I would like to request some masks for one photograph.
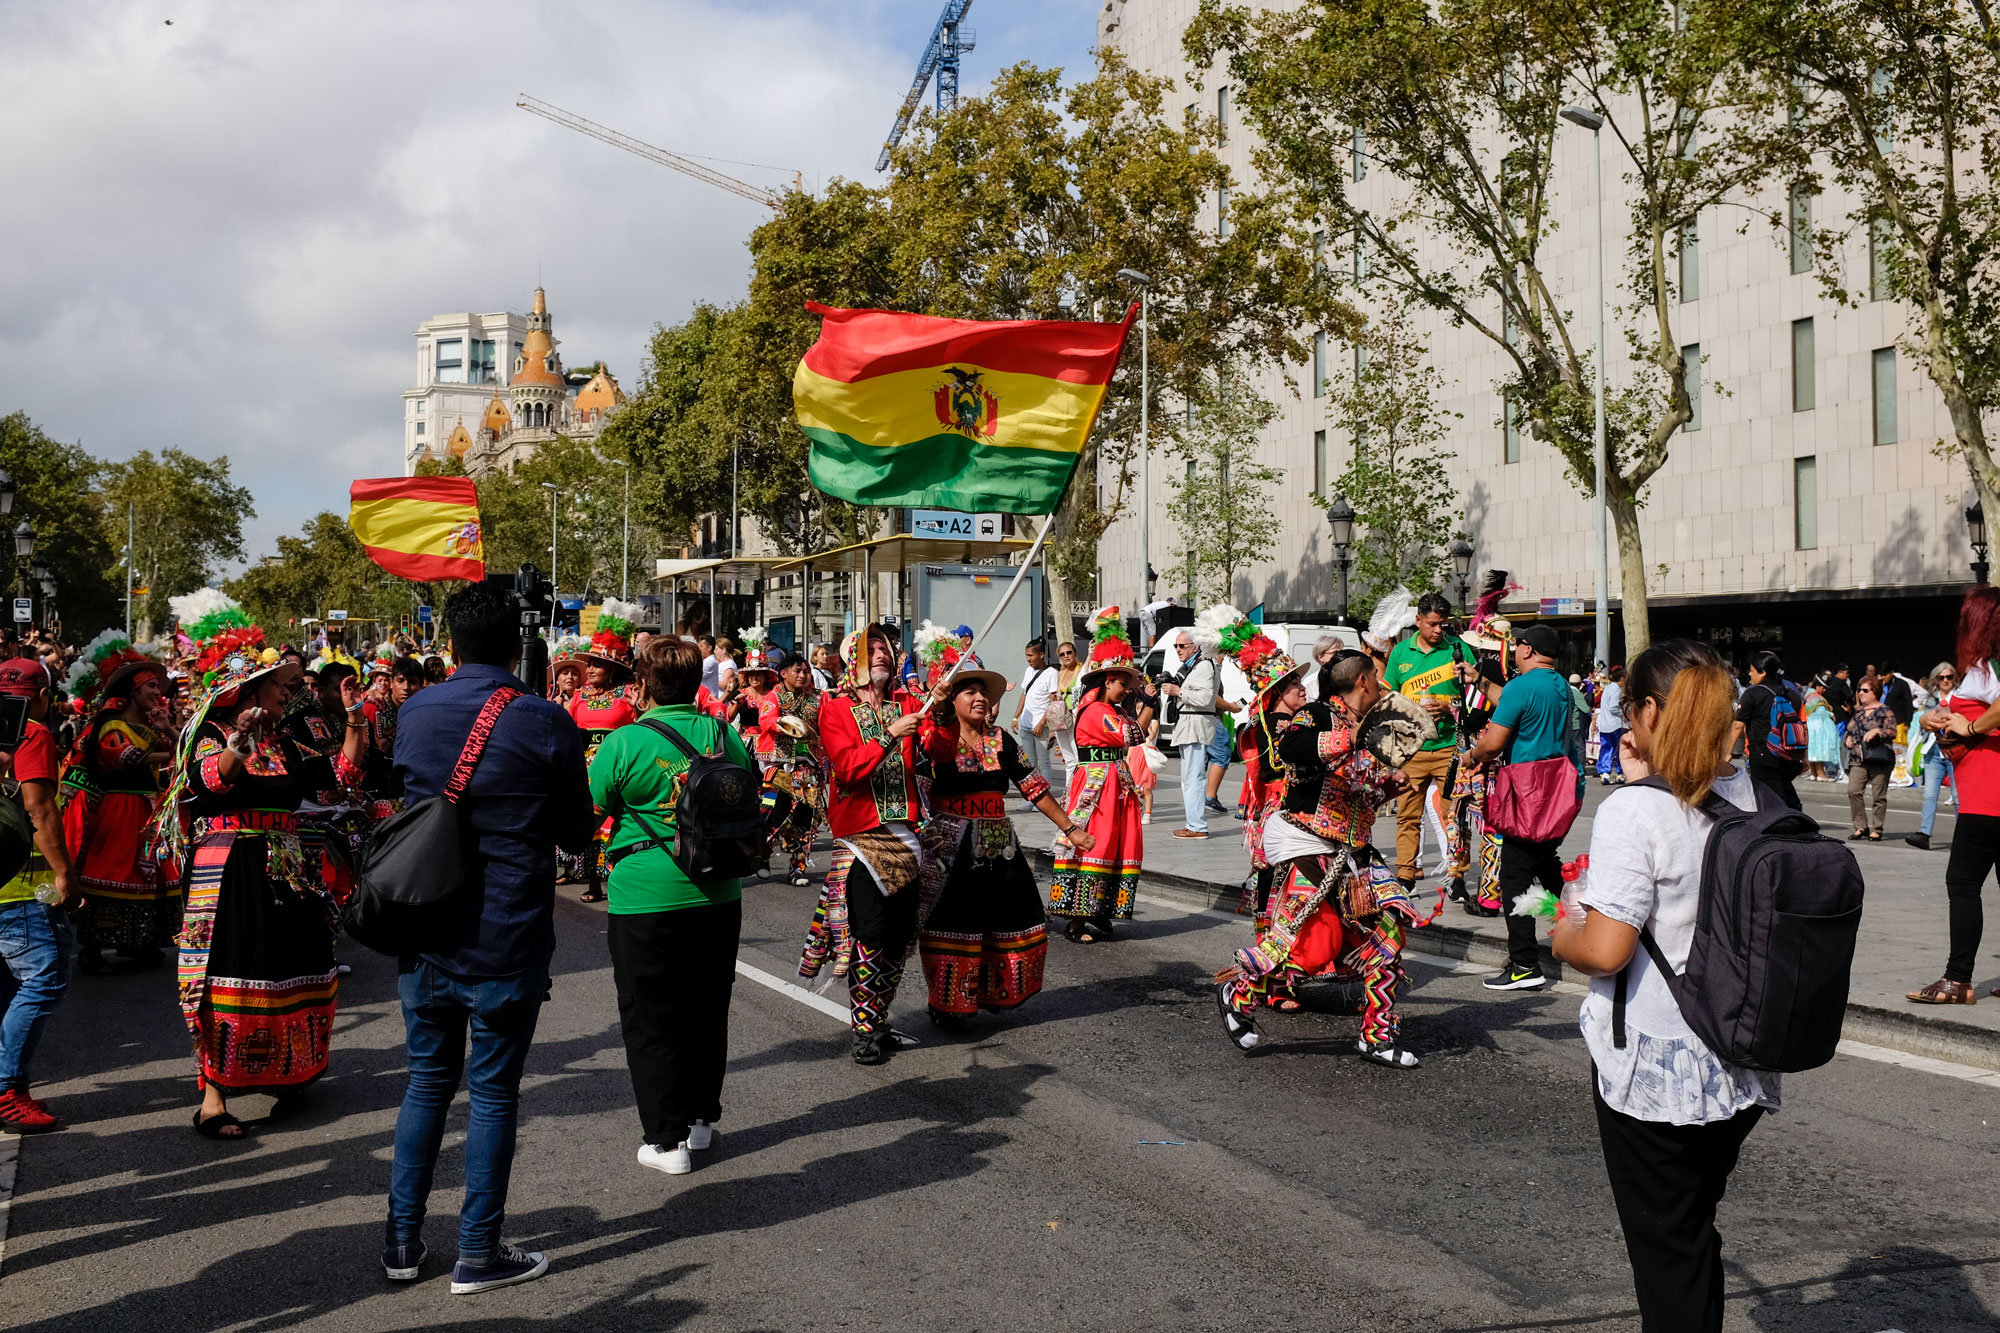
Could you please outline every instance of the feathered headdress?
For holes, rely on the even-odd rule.
[[[1092,613],[1090,620],[1092,640],[1087,657],[1085,675],[1085,689],[1098,683],[1092,679],[1112,670],[1135,671],[1132,646],[1124,630],[1120,608],[1114,605],[1100,608]]]
[[[584,655],[610,665],[630,670],[632,664],[632,639],[637,622],[645,614],[640,604],[607,597],[600,607],[596,630],[591,637],[589,651]]]
[[[1275,686],[1295,672],[1299,665],[1254,623],[1239,616],[1236,621],[1220,630],[1217,636],[1217,651],[1234,661],[1255,689],[1260,700]]]
[[[1201,651],[1212,654],[1219,651],[1224,631],[1245,620],[1243,614],[1233,606],[1224,604],[1208,608],[1199,613],[1189,629],[1190,636]]]
[[[1512,582],[1507,571],[1496,569],[1489,571],[1480,596],[1475,604],[1469,627],[1474,632],[1478,632],[1488,620],[1496,614],[1500,606],[1510,593],[1521,591],[1521,585]]]
[[[551,666],[564,662],[581,662],[590,649],[591,641],[581,634],[564,634],[557,639],[551,650],[550,659]]]
[[[153,655],[134,645],[121,629],[105,629],[83,647],[65,679],[65,688],[75,701],[78,712],[85,712],[96,704],[102,688],[122,670],[131,666],[149,664],[159,668],[164,676],[165,667]]]
[[[1360,635],[1365,646],[1378,653],[1387,654],[1407,630],[1414,626],[1417,616],[1416,602],[1407,587],[1399,585],[1377,601],[1367,630]]]

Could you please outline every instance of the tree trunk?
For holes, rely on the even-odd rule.
[[[1989,528],[2000,521],[2000,468],[1996,466],[1987,442],[1980,413],[1951,372],[1949,354],[1941,355],[1944,341],[1940,332],[1929,338],[1931,378],[1942,394],[1953,423],[1956,441],[1965,459]]]
[[[1636,500],[1629,490],[1607,478],[1607,506],[1615,535],[1618,558],[1617,578],[1622,600],[1621,610],[1624,632],[1623,662],[1629,663],[1650,644],[1650,619],[1645,561]]]

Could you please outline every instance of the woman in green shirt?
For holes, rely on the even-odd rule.
[[[684,873],[668,851],[675,837],[678,802],[690,761],[659,729],[672,730],[693,747],[756,771],[740,738],[693,703],[701,680],[701,652],[691,640],[657,635],[642,648],[634,665],[648,705],[636,724],[609,733],[600,745],[590,768],[591,793],[599,816],[613,821],[608,847],[608,939],[628,1064],[645,1139],[636,1156],[642,1166],[676,1175],[692,1170],[691,1152],[712,1146],[727,1058],[727,1021],[741,921],[741,880],[697,882]]]

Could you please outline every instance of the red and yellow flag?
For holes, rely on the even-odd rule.
[[[1121,323],[1054,321],[975,322],[876,310],[838,309],[807,303],[824,318],[821,337],[806,353],[795,374],[794,401],[799,424],[811,441],[810,476],[819,490],[856,504],[935,506],[962,511],[1050,514],[1061,500],[1103,401],[1137,308]]]
[[[420,582],[449,579],[478,580],[485,578],[476,482],[466,477],[411,477],[356,480],[350,488],[350,527],[373,561],[393,575]]]

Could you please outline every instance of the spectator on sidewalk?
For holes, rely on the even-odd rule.
[[[1888,779],[1895,762],[1894,740],[1896,725],[1893,714],[1880,701],[1876,687],[1865,679],[1855,689],[1856,705],[1847,736],[1848,790],[1853,830],[1849,841],[1881,841],[1886,820]]]
[[[1174,718],[1168,740],[1179,757],[1185,826],[1173,832],[1175,838],[1196,839],[1208,837],[1205,802],[1209,747],[1217,726],[1215,703],[1221,679],[1211,656],[1199,650],[1189,629],[1176,630],[1174,648],[1180,664],[1176,673],[1159,687],[1162,695],[1174,701]]]
[[[1050,782],[1055,765],[1051,757],[1053,745],[1044,719],[1057,680],[1057,671],[1047,663],[1045,642],[1036,638],[1025,645],[1026,672],[1021,685],[1012,727],[1020,752],[1021,759],[1033,773]]]
[[[1950,709],[1957,681],[1956,667],[1950,662],[1940,662],[1924,682],[1925,712],[1910,732],[1910,747],[1917,757],[1923,794],[1919,831],[1905,837],[1906,844],[1929,851],[1942,785],[1953,778],[1953,767],[1937,737],[1943,718],[1934,725],[1930,713]]]
[[[513,593],[491,583],[471,583],[452,595],[445,610],[459,667],[448,680],[413,696],[399,714],[395,766],[412,806],[444,792],[488,697],[501,688],[523,692],[502,710],[461,800],[465,874],[439,950],[400,959],[398,982],[407,1037],[409,1080],[397,1120],[383,1267],[391,1281],[414,1281],[426,1254],[421,1231],[451,1101],[462,1078],[469,1078],[470,1104],[453,1294],[470,1294],[534,1279],[547,1270],[547,1257],[503,1242],[500,1235],[514,1151],[522,1072],[549,986],[557,848],[578,855],[593,848],[595,830],[580,731],[561,707],[531,694],[514,673],[522,643]]]
[[[1756,808],[1755,783],[1729,762],[1733,682],[1718,654],[1705,644],[1679,638],[1655,645],[1635,657],[1628,678],[1627,776],[1636,781],[1657,773],[1669,790],[1632,786],[1606,797],[1593,822],[1588,879],[1580,884],[1577,907],[1553,928],[1551,946],[1562,962],[1593,978],[1578,1021],[1593,1063],[1592,1091],[1603,1156],[1626,1243],[1642,1324],[1647,1331],[1719,1333],[1723,1325],[1724,1271],[1715,1215],[1744,1142],[1766,1109],[1779,1106],[1780,1077],[1725,1063],[1688,1027],[1667,980],[1638,945],[1645,930],[1668,962],[1680,967],[1692,950],[1711,818],[1698,808],[1711,791],[1741,810]],[[1621,1031],[1613,1014],[1617,1000],[1627,1000]]]
[[[1606,670],[1594,714],[1594,724],[1599,744],[1596,769],[1602,785],[1613,785],[1624,781],[1619,754],[1620,741],[1626,729],[1626,722],[1622,708],[1624,667],[1615,663]]]
[[[722,1109],[721,1097],[727,1058],[728,1016],[741,923],[741,879],[698,881],[687,875],[670,851],[678,835],[678,803],[692,757],[660,731],[671,730],[693,751],[718,755],[753,773],[749,754],[735,730],[700,712],[694,701],[700,678],[698,650],[684,638],[654,640],[634,663],[649,706],[638,722],[607,735],[590,766],[591,793],[597,813],[614,821],[608,845],[608,939],[626,1057],[644,1137],[636,1157],[640,1165],[672,1175],[692,1171],[692,1153],[709,1149]]]
[[[84,904],[75,890],[56,798],[58,758],[52,734],[45,723],[52,697],[51,677],[39,660],[18,657],[0,664],[0,695],[28,699],[28,718],[21,738],[10,756],[10,772],[33,832],[26,866],[0,889],[0,1022],[0,1130],[33,1134],[58,1128],[60,1123],[46,1105],[31,1095],[30,1066],[38,1043],[70,980],[75,938],[69,914]]]
[[[1397,877],[1406,888],[1413,888],[1421,871],[1421,847],[1426,803],[1449,794],[1446,787],[1456,749],[1455,717],[1464,700],[1457,666],[1470,658],[1457,638],[1445,632],[1452,604],[1438,593],[1428,593],[1416,602],[1415,633],[1389,650],[1382,685],[1418,703],[1430,717],[1437,732],[1401,770],[1408,784],[1397,797]]]
[[[1738,697],[1735,726],[1737,738],[1741,739],[1752,779],[1773,791],[1793,810],[1802,809],[1793,783],[1803,770],[1803,760],[1772,753],[1768,747],[1774,710],[1781,696],[1802,721],[1804,717],[1804,698],[1795,685],[1786,679],[1780,657],[1771,651],[1754,653],[1748,668],[1749,686]]]
[[[1836,761],[1828,776],[1832,781],[1844,781],[1844,770],[1847,728],[1854,709],[1854,693],[1848,665],[1840,661],[1831,668],[1824,690],[1834,720],[1837,742]]]
[[[1058,644],[1056,682],[1045,714],[1051,722],[1050,733],[1059,753],[1064,776],[1063,792],[1066,798],[1069,778],[1078,760],[1075,738],[1075,721],[1080,691],[1079,684],[1083,669],[1073,642],[1065,641]]]
[[[1568,755],[1570,726],[1575,707],[1572,689],[1554,666],[1560,643],[1552,627],[1536,622],[1517,631],[1514,644],[1518,673],[1506,683],[1492,717],[1466,756],[1469,763],[1503,759],[1506,764],[1525,764]],[[1552,893],[1561,894],[1563,883],[1558,848],[1560,840],[1534,841],[1510,835],[1502,840],[1498,876],[1508,935],[1509,962],[1482,985],[1491,990],[1538,990],[1548,985],[1536,945],[1536,917],[1513,915],[1516,900],[1537,880]]]
[[[1833,781],[1832,773],[1839,771],[1839,734],[1826,693],[1828,677],[1823,671],[1805,690],[1805,712],[1808,729],[1808,779],[1815,781]]]

